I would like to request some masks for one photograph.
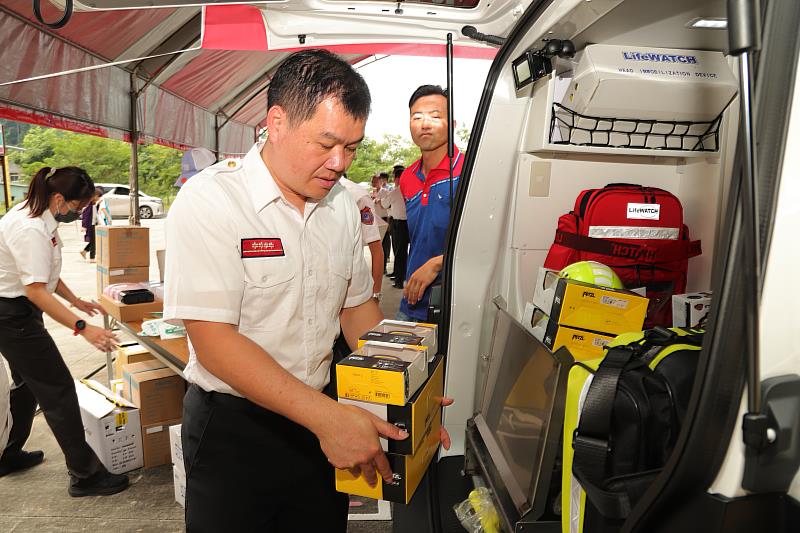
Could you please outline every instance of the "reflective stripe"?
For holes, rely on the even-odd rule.
[[[627,226],[589,226],[588,237],[612,239],[616,238],[629,239],[653,239],[676,240],[679,238],[680,228],[637,227]]]

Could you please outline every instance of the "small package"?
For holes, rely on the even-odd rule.
[[[141,335],[146,336],[156,336],[163,340],[185,337],[186,335],[186,331],[184,326],[174,324],[164,319],[150,319],[152,320],[143,321]]]
[[[94,380],[75,381],[75,384],[86,441],[109,472],[116,474],[125,473],[143,466],[143,453],[140,423],[140,411],[132,404],[117,396]]]
[[[706,319],[710,310],[712,298],[711,292],[697,292],[672,296],[673,327],[695,327],[702,321]]]
[[[439,412],[444,386],[444,371],[443,356],[439,355],[429,365],[429,371],[430,377],[414,396],[403,406],[382,404],[339,398],[339,403],[355,405],[368,411],[408,432],[409,436],[405,440],[381,439],[381,443],[384,450],[392,453],[409,455],[415,453],[422,443],[422,438],[434,415]]]
[[[378,481],[374,487],[370,486],[362,474],[356,478],[349,470],[335,469],[336,490],[345,493],[404,504],[409,502],[437,451],[440,441],[441,409],[438,409],[433,417],[422,438],[421,444],[414,455],[406,455],[386,453],[393,475],[393,483],[387,483],[378,476]]]
[[[433,357],[437,352],[437,328],[436,324],[419,323],[384,319],[378,325],[359,339],[358,347],[362,347],[365,342],[369,341],[388,342],[400,344],[420,345],[428,348],[429,357]]]
[[[126,398],[139,407],[142,426],[150,426],[155,424],[174,423],[182,417],[183,399],[185,392],[185,383],[182,377],[174,372],[159,361],[154,360],[124,365],[123,370],[123,378],[125,382]]]
[[[125,283],[135,283],[148,281],[149,277],[149,266],[135,267],[111,268],[101,266],[97,266],[97,289],[98,295],[103,293],[106,288],[111,285]]]
[[[523,317],[523,323],[529,331],[549,349],[553,352],[565,345],[576,360],[589,360],[604,356],[603,348],[617,335],[574,328],[559,324],[553,321],[541,310],[529,303],[526,306]]]
[[[336,367],[337,393],[339,397],[370,402],[389,404],[401,406],[405,405],[425,381],[428,376],[427,348],[422,346],[404,345],[369,341],[353,353],[338,363]]]

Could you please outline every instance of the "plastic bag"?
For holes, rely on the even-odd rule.
[[[493,503],[489,489],[485,487],[479,487],[469,493],[468,498],[462,502],[454,506],[454,510],[461,524],[471,533],[500,533],[499,517]]]

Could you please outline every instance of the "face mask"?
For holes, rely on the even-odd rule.
[[[66,214],[62,214],[59,207],[54,217],[55,220],[60,223],[68,223],[73,222],[81,217],[80,212],[72,210],[68,206],[68,211]]]

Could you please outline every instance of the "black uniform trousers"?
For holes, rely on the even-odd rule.
[[[393,221],[391,217],[387,217],[387,229],[384,236],[382,240],[382,246],[384,257],[384,272],[386,272],[386,268],[387,262],[389,258],[389,253],[392,248]]]
[[[186,528],[188,533],[233,531],[237,532],[347,532],[348,496],[335,491],[334,470],[321,450],[318,439],[310,431],[280,415],[264,409],[243,398],[215,392],[207,392],[196,385],[190,385],[184,400],[182,442],[187,479],[186,494]]]
[[[3,455],[11,458],[21,451],[30,434],[37,402],[63,453],[70,473],[79,478],[85,478],[104,469],[96,455],[86,442],[74,381],[56,345],[44,326],[42,312],[25,297],[12,298],[0,298],[0,352],[6,360],[10,368],[14,386],[10,396],[10,407],[13,420],[8,443]]]
[[[395,258],[394,267],[395,279],[397,283],[402,285],[406,279],[407,269],[407,262],[409,246],[409,232],[407,220],[401,219],[393,219],[392,238],[392,242]]]

